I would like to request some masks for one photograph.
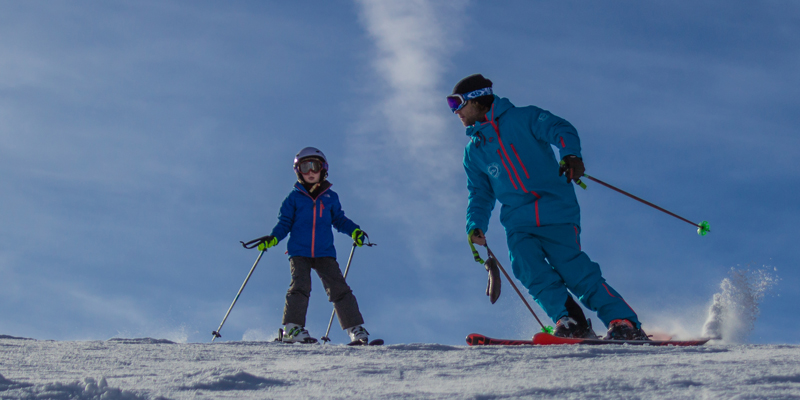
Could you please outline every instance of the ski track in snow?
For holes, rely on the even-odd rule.
[[[283,399],[312,398],[371,399],[453,399],[574,398],[767,399],[800,397],[800,346],[713,344],[697,347],[595,346],[504,346],[476,347],[429,344],[402,344],[355,348],[342,345],[309,345],[266,342],[177,343],[154,339],[118,339],[106,341],[64,342],[0,337],[0,399]]]

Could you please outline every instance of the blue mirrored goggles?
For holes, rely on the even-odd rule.
[[[455,94],[447,96],[447,101],[448,105],[454,113],[463,108],[466,104],[468,100],[487,95],[492,95],[493,93],[491,86],[486,88],[480,89],[464,94]]]

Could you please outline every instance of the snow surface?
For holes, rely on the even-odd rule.
[[[383,398],[436,399],[573,398],[763,399],[800,398],[800,345],[750,345],[744,344],[759,314],[759,302],[780,279],[768,267],[754,270],[732,269],[711,302],[702,335],[719,339],[700,347],[600,346],[489,346],[477,347],[414,343],[367,347],[351,347],[340,344],[289,344],[252,340],[246,334],[242,341],[207,343],[178,343],[163,339],[132,339],[116,338],[105,341],[44,341],[0,335],[0,399],[264,399],[331,398],[366,399]],[[682,333],[668,333],[678,339],[691,339]]]
[[[266,342],[177,343],[151,339],[119,339],[106,341],[65,342],[0,338],[0,399],[236,399],[361,398],[492,399],[515,398],[646,398],[692,399],[699,398],[752,399],[800,398],[800,346],[778,345],[736,345],[714,344],[697,347],[593,346],[493,346],[477,347],[428,344],[401,344],[355,348],[342,345],[322,344],[307,345]]]

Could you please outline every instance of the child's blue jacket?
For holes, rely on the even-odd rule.
[[[330,184],[325,181],[327,188],[323,187],[315,200],[298,181],[292,191],[283,202],[278,215],[278,223],[273,229],[271,235],[276,237],[280,241],[291,233],[287,246],[289,258],[296,256],[313,257],[336,257],[333,234],[331,227],[335,227],[338,231],[351,236],[353,231],[360,227],[344,215],[337,193],[330,189]]]
[[[521,227],[535,227],[554,224],[574,224],[579,226],[579,207],[573,186],[563,176],[559,178],[559,165],[551,145],[559,149],[561,158],[571,154],[581,158],[580,142],[576,129],[567,121],[535,106],[515,107],[508,99],[495,96],[491,110],[486,115],[487,120],[467,127],[466,133],[470,140],[464,151],[463,163],[466,171],[469,195],[468,199],[466,230],[480,229],[485,233],[488,227],[490,215],[498,199],[502,205],[500,219],[508,234]]]

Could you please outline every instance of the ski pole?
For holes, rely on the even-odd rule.
[[[230,313],[232,309],[236,303],[244,288],[251,276],[262,256],[267,250],[262,250],[259,254],[237,294],[225,315],[222,321],[217,330],[212,332],[212,343],[217,337],[221,337],[221,334],[219,332],[224,324]]]
[[[547,329],[535,313],[532,308],[523,295],[517,287],[509,275],[499,262],[490,249],[487,242],[485,246],[487,249],[488,255],[495,260],[497,265],[508,281],[517,293],[528,309],[542,328],[545,332]]]
[[[710,232],[710,224],[706,220],[698,224],[654,204],[638,197],[613,186],[587,174],[585,172],[583,176],[595,182],[607,187],[631,198],[654,208],[665,213],[690,224],[698,228],[697,231],[698,235],[704,236]],[[575,182],[585,189],[585,185],[579,179]]]
[[[325,344],[330,341],[328,335],[331,328],[334,317],[336,313],[336,310],[334,306],[326,331],[325,335],[320,338]],[[345,270],[343,276],[344,279],[346,279],[357,244],[354,242],[351,250]],[[371,247],[377,244],[372,243],[368,243],[364,245]]]

